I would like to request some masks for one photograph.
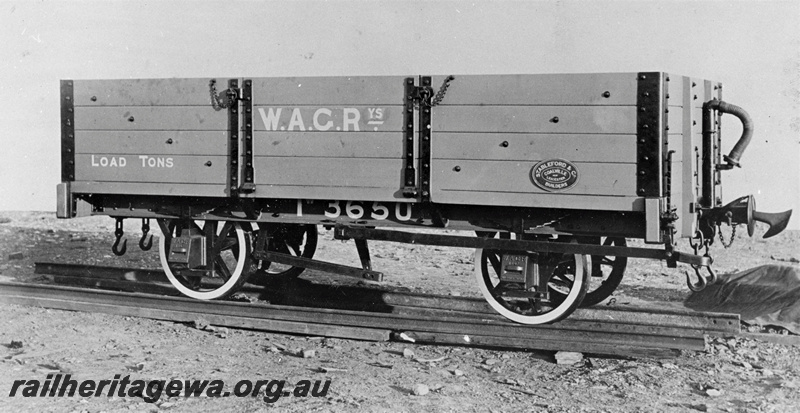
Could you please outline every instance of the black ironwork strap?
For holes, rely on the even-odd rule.
[[[416,87],[414,83],[414,78],[406,78],[404,82],[404,124],[403,128],[404,132],[404,152],[405,160],[404,179],[403,196],[410,198],[417,196],[416,179],[416,170],[414,160],[414,112],[416,99]]]
[[[661,156],[663,164],[662,169],[662,193],[666,200],[666,211],[671,211],[673,206],[671,197],[672,169],[672,153],[669,148],[669,94],[670,78],[669,74],[664,74],[664,78],[662,83],[661,104],[662,109],[661,114],[663,136],[662,143]],[[679,81],[677,87],[682,88],[684,83]]]
[[[241,193],[251,193],[255,191],[253,160],[253,120],[252,84],[252,80],[248,79],[244,81],[244,86],[242,92],[242,96],[244,112],[243,116],[245,125],[244,132],[245,134],[243,143],[244,151],[244,155],[243,182],[240,189]]]
[[[64,182],[75,180],[75,137],[74,114],[74,89],[72,80],[63,80],[60,82],[61,98],[61,155],[62,173],[61,180]]]
[[[420,167],[419,172],[421,202],[430,202],[430,182],[431,178],[430,174],[431,154],[431,133],[432,129],[431,116],[431,104],[426,100],[431,97],[429,92],[420,106],[419,121],[420,129],[419,134],[420,138],[419,145],[419,163]],[[425,90],[431,90],[431,76],[420,76],[421,89]]]
[[[508,251],[522,251],[545,252],[567,254],[579,254],[666,260],[672,260],[693,265],[707,266],[711,265],[710,257],[674,251],[653,248],[612,246],[589,244],[565,243],[528,240],[518,240],[450,235],[413,233],[393,230],[386,230],[338,225],[334,228],[334,239],[363,239],[423,245],[440,246],[464,248],[479,248]]]
[[[664,116],[662,85],[662,73],[638,73],[637,99],[637,195],[647,197],[662,197],[662,152],[663,139],[665,125]]]
[[[233,196],[238,192],[239,186],[239,125],[238,104],[230,104],[228,107],[228,122],[230,159],[229,163],[230,179],[230,195]],[[227,86],[232,89],[238,89],[238,79],[230,79]]]

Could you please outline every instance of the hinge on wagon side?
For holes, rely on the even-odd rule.
[[[229,150],[229,166],[230,176],[229,180],[230,186],[230,197],[237,193],[239,186],[239,128],[238,104],[227,104],[228,116]],[[228,83],[229,90],[238,90],[238,79],[230,79]],[[214,89],[211,89],[213,97]],[[212,82],[209,87],[213,86]]]
[[[256,188],[254,181],[253,154],[253,116],[252,83],[252,79],[245,79],[241,97],[243,104],[244,137],[243,142],[244,156],[243,181],[239,189],[239,193],[250,193],[255,192]]]
[[[61,182],[69,182],[75,180],[75,141],[74,96],[74,86],[72,80],[61,80],[60,86],[61,92],[61,167],[62,165],[61,178]]]
[[[409,77],[405,79],[404,84],[404,133],[404,155],[405,159],[404,180],[404,185],[402,188],[403,196],[407,198],[416,198],[418,194],[416,183],[416,170],[414,160],[414,110],[417,105],[419,94],[418,88],[414,85],[414,78]]]
[[[420,79],[421,86],[416,86],[413,78],[405,78],[404,108],[404,136],[405,162],[403,196],[409,198],[421,197],[422,202],[430,201],[430,131],[431,127],[430,114],[431,100],[433,93],[431,86],[431,78],[423,75]],[[414,113],[415,109],[419,110],[419,123],[420,127],[419,136],[419,158],[420,168],[418,182],[414,156],[415,146]]]

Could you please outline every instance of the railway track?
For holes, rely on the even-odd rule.
[[[420,343],[481,346],[524,349],[577,351],[587,353],[634,357],[668,357],[677,355],[682,350],[703,350],[705,334],[739,334],[739,315],[674,310],[648,311],[642,309],[603,307],[581,309],[568,319],[552,325],[525,326],[509,322],[492,312],[483,300],[425,294],[400,293],[371,288],[320,285],[300,279],[290,280],[264,287],[246,286],[245,292],[255,293],[270,302],[204,301],[168,295],[177,293],[166,283],[166,277],[159,271],[49,263],[36,263],[36,273],[53,275],[57,285],[0,283],[0,302],[74,311],[84,311],[167,320],[177,322],[191,322],[201,318],[214,325],[288,333],[377,341],[410,340]]]

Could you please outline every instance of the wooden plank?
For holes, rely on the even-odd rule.
[[[685,103],[684,96],[686,92],[685,86],[690,80],[688,77],[679,75],[669,74],[670,81],[666,82],[667,103],[669,107],[683,107]]]
[[[351,105],[353,106],[330,106],[326,107],[314,106],[293,107],[289,106],[254,106],[254,131],[321,132],[335,133],[348,132],[399,132],[404,130],[402,106],[386,106],[376,107]]]
[[[402,105],[404,101],[405,76],[357,76],[353,77],[293,77],[271,78],[252,78],[253,101],[255,105]]]
[[[266,156],[281,157],[321,157],[344,158],[404,158],[404,134],[388,132],[376,132],[359,134],[342,132],[336,133],[294,132],[255,132],[253,150],[256,157]]]
[[[75,154],[125,154],[148,155],[224,155],[228,154],[229,137],[227,131],[176,131],[80,131],[76,133],[75,148]]]
[[[256,195],[260,198],[278,198],[297,199],[320,200],[364,200],[380,202],[411,203],[417,200],[414,198],[405,198],[399,186],[395,188],[342,187],[306,185],[287,185],[257,184]],[[346,216],[344,212],[341,215]]]
[[[668,108],[667,119],[667,124],[668,128],[667,133],[681,132],[683,127],[683,112],[682,108]]]
[[[683,137],[683,133],[670,133],[667,138],[668,142],[668,151],[674,151],[671,158],[675,161],[683,161],[683,155],[685,150],[684,146]]]
[[[499,132],[522,133],[579,134],[637,134],[636,108],[631,106],[467,106],[438,106],[433,108],[433,132]]]
[[[210,78],[173,78],[169,79],[127,79],[105,80],[74,80],[74,101],[76,107],[83,106],[182,106],[186,105],[205,106],[211,106],[210,90],[209,85]],[[228,79],[218,78],[216,88],[218,92],[227,89]]]
[[[77,180],[90,181],[135,182],[204,184],[225,184],[227,177],[227,156],[166,156],[153,157],[145,155],[115,155],[93,154],[76,154],[75,159],[75,175]],[[112,166],[114,161],[117,166]]]
[[[644,211],[644,198],[624,196],[574,195],[560,193],[556,194],[550,193],[515,193],[491,191],[449,190],[432,190],[432,201],[439,203],[448,203],[464,205],[475,205],[554,208],[602,210],[607,211]]]
[[[702,117],[697,118],[700,114],[693,106],[692,102],[694,93],[697,89],[697,80],[686,77],[683,82],[683,108],[684,120],[682,128],[683,135],[681,141],[674,144],[670,141],[670,148],[681,146],[681,181],[673,180],[673,188],[677,185],[681,186],[681,198],[675,202],[680,202],[678,213],[681,218],[679,230],[682,236],[693,236],[696,230],[696,220],[690,210],[690,205],[697,202],[699,195],[699,176],[695,175],[697,167],[695,147],[698,139],[697,132],[702,132]]]
[[[228,111],[216,111],[210,106],[187,106],[177,107],[173,106],[157,107],[153,106],[147,107],[129,106],[125,107],[75,107],[75,130],[122,130],[126,131],[135,130],[192,130],[223,131],[228,129]]]
[[[302,186],[350,187],[365,188],[386,188],[394,191],[402,186],[403,171],[404,163],[403,159],[345,158],[317,158],[297,157],[293,158],[271,157],[258,157],[254,159],[256,175],[256,184]]]
[[[228,197],[228,184],[198,184],[176,183],[120,182],[74,181],[71,185],[71,191],[74,193],[91,194],[112,194],[137,195],[191,196],[200,197]]]
[[[633,197],[586,195],[549,194],[533,193],[516,193],[489,191],[482,192],[463,190],[433,190],[432,195],[433,202],[467,205],[507,206],[516,207],[531,207],[598,210],[611,211],[629,211],[640,212],[644,210],[644,198]]]
[[[435,160],[432,164],[432,188],[443,191],[452,190],[484,192],[488,191],[502,193],[542,194],[550,193],[541,189],[532,182],[530,171],[538,160],[524,161],[495,161],[451,160]],[[572,188],[556,194],[623,196],[636,196],[636,164],[600,163],[574,163],[579,175],[576,185]]]
[[[535,159],[563,158],[573,162],[601,162],[636,163],[637,159],[636,137],[632,135],[550,135],[495,133],[449,133],[443,132],[432,134],[431,146],[432,158],[437,159],[507,160],[529,161]]]
[[[456,75],[451,83],[441,104],[445,106],[454,105],[606,105],[637,105],[637,73],[606,73],[604,74],[527,74],[505,75]],[[437,92],[446,76],[432,76],[432,84]],[[605,92],[609,92],[608,98],[604,96]]]

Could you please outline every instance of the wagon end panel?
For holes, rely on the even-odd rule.
[[[74,193],[107,194],[198,196],[221,197],[230,196],[231,136],[235,131],[230,122],[230,110],[214,104],[215,86],[206,79],[149,79],[145,80],[77,80],[72,83],[74,176],[71,188]],[[220,89],[227,89],[226,81],[221,81]]]
[[[657,115],[664,111],[660,93],[643,100],[641,73],[623,74],[561,74],[539,75],[459,76],[452,82],[441,104],[432,110],[432,201],[443,203],[623,211],[645,211],[645,197],[657,198],[663,195],[661,155],[662,125],[666,121]],[[656,115],[650,126],[654,133],[642,137],[642,106]],[[653,74],[657,83],[663,74]],[[434,85],[442,80],[434,78]]]
[[[703,187],[710,184],[719,199],[713,201],[718,205],[722,204],[720,191],[721,175],[719,170],[704,171],[703,167],[705,155],[713,160],[715,165],[721,161],[720,120],[719,114],[707,124],[715,139],[711,147],[706,147],[703,137],[703,104],[714,99],[721,100],[721,83],[697,78],[679,77],[677,84],[674,77],[669,86],[671,117],[676,110],[681,112],[683,119],[681,131],[670,130],[668,147],[672,155],[672,167],[671,204],[679,216],[676,222],[676,237],[692,237],[698,229],[697,222],[697,213],[703,202]]]
[[[405,142],[406,123],[404,87],[407,78],[394,76],[369,77],[258,78],[252,79],[253,159],[256,196],[267,198],[334,199],[409,202],[402,192],[407,161],[415,162],[414,149]]]

